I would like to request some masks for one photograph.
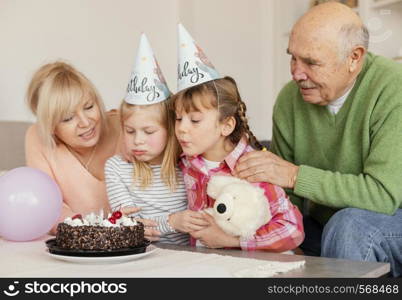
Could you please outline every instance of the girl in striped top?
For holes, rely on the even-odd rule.
[[[187,201],[185,187],[182,174],[177,165],[179,150],[177,141],[174,134],[174,116],[170,107],[170,99],[162,102],[150,105],[134,105],[123,101],[120,110],[124,144],[125,150],[130,161],[119,155],[112,156],[105,164],[105,177],[110,206],[114,211],[127,206],[135,206],[141,209],[135,216],[144,219],[153,220],[157,225],[155,230],[146,230],[146,238],[154,241],[158,240],[165,243],[180,244],[189,244],[188,232],[204,228],[207,224],[200,212],[195,212],[187,209]]]
[[[187,233],[201,229],[208,225],[201,213],[188,210],[186,195],[182,174],[177,167],[179,151],[179,147],[174,132],[174,115],[170,102],[170,93],[163,75],[146,36],[142,33],[135,66],[127,87],[127,93],[120,107],[120,118],[123,134],[124,145],[123,152],[125,157],[115,156],[109,159],[105,166],[105,180],[111,209],[115,210],[125,207],[134,206],[140,209],[133,215],[141,218],[145,226],[145,237],[152,241],[158,240],[161,242],[177,244],[189,244],[189,237]]]

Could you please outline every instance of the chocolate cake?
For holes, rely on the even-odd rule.
[[[58,224],[56,236],[56,245],[61,248],[66,249],[89,250],[113,250],[126,248],[138,247],[144,245],[144,225],[140,222],[128,217],[120,215],[115,213],[106,219],[92,213],[83,218],[79,214],[72,218],[68,218],[62,223]],[[118,218],[114,218],[117,214]]]

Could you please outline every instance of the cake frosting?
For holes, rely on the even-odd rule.
[[[114,227],[118,227],[122,225],[125,226],[133,226],[137,225],[137,221],[131,217],[123,216],[117,219],[116,219],[115,223],[113,223],[109,220],[112,218],[112,214],[110,212],[106,219],[104,219],[100,216],[95,214],[96,213],[91,213],[82,218],[74,218],[74,219],[70,217],[66,218],[63,223],[67,224],[74,227],[75,226],[97,226]]]

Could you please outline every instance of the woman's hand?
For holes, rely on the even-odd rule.
[[[216,223],[213,217],[205,212],[204,217],[205,219],[210,225],[202,230],[190,232],[192,237],[199,240],[203,245],[209,248],[237,247],[240,247],[240,243],[239,238],[228,234],[223,231]]]
[[[203,213],[189,210],[185,210],[183,211],[177,212],[169,215],[168,220],[171,227],[178,231],[187,233],[191,231],[195,231],[200,230],[204,228],[210,224],[205,220]]]
[[[294,188],[299,167],[291,163],[268,151],[254,151],[245,154],[240,158],[236,167],[233,175],[242,179],[244,179],[250,182],[268,182],[279,186],[283,188]]]

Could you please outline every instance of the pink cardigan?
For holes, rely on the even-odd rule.
[[[63,144],[57,145],[54,151],[47,149],[43,144],[38,133],[38,128],[35,123],[27,130],[25,138],[25,148],[26,162],[27,166],[39,169],[45,172],[52,177],[59,186],[62,192],[63,198],[63,208],[59,220],[51,231],[54,233],[58,223],[67,217],[79,213],[84,214],[92,212],[98,212],[102,208],[105,212],[110,210],[106,190],[105,182],[98,179],[91,174]],[[118,117],[118,113],[107,113],[108,119]],[[115,153],[111,154],[111,156],[117,153],[118,145],[116,145]]]

